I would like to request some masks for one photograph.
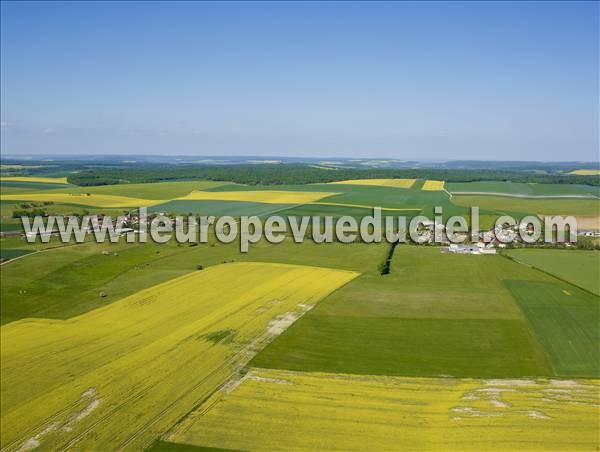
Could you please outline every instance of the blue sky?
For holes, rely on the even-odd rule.
[[[3,154],[59,153],[64,154],[163,154],[393,157],[403,159],[598,160],[598,2],[565,2],[345,3],[339,2],[263,3],[153,2],[147,3],[35,2],[1,2],[1,145]]]

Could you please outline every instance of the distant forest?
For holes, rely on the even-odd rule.
[[[2,159],[1,175],[67,176],[69,183],[82,186],[90,186],[202,179],[224,181],[253,185],[276,185],[322,183],[351,179],[382,178],[414,178],[443,180],[447,182],[502,181],[566,184],[600,185],[600,177],[592,175],[571,175],[566,173],[575,169],[597,167],[597,163],[505,162],[458,161],[441,162],[432,168],[430,162],[399,162],[409,167],[368,167],[326,166],[317,162],[296,162],[288,161],[277,164],[265,163],[249,163],[240,158],[230,157],[228,164],[213,164],[182,162],[176,164],[165,161],[157,161],[158,157],[140,157],[136,160],[117,159],[113,156],[94,159],[48,159],[44,160]],[[345,160],[342,165],[348,165],[351,161]],[[228,161],[228,157],[222,157],[222,161]]]
[[[451,169],[323,169],[302,164],[262,165],[246,164],[244,165],[202,166],[193,165],[187,166],[155,165],[151,167],[125,168],[98,168],[82,170],[68,175],[68,182],[82,186],[89,186],[201,179],[232,182],[251,185],[263,184],[272,185],[324,183],[350,179],[377,178],[414,178],[443,180],[447,182],[494,181],[505,181],[542,183],[600,185],[600,176],[583,176],[556,174],[541,174],[524,171],[491,169],[487,170]]]

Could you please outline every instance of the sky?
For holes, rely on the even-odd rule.
[[[269,156],[571,161],[597,161],[599,157],[599,4],[595,2],[280,2],[45,2],[1,1],[1,149],[3,155],[63,154],[263,155]]]

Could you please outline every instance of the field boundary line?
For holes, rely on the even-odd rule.
[[[600,297],[600,295],[594,293],[589,290],[582,287],[574,283],[569,281],[531,264],[524,263],[507,254],[501,253],[499,255],[522,265],[532,268],[553,278],[564,283],[571,285],[583,291],[596,297]],[[577,252],[576,250],[571,252]]]
[[[127,450],[127,446],[133,441],[137,440],[141,434],[150,428],[185,398],[220,372],[228,368],[232,368],[221,384],[217,384],[207,397],[210,397],[234,376],[247,366],[250,361],[278,336],[271,336],[266,330],[257,337],[253,339],[238,352],[234,354],[223,363],[210,371],[207,375],[203,377],[154,417],[141,426],[119,445],[115,450]],[[70,450],[86,437],[97,426],[103,422],[127,403],[133,402],[144,396],[151,388],[144,388],[136,391],[125,400],[120,402],[60,448],[62,450]],[[314,266],[306,266],[294,264],[283,264],[275,263],[275,265],[287,265],[295,267],[310,267],[318,269],[326,269],[341,272],[354,274],[352,278],[327,293],[314,304],[311,309],[332,293],[350,282],[361,274],[358,272]],[[194,403],[192,408],[188,411],[175,423],[164,431],[159,438],[166,434],[176,425],[206,400],[205,396]],[[248,308],[255,301],[251,301],[233,312],[234,315]],[[299,312],[298,318],[292,324],[305,315],[309,311]],[[213,327],[223,320],[218,318],[210,325]],[[256,321],[256,318],[252,318],[243,323],[246,325]],[[264,262],[255,262],[259,264],[271,264]],[[267,294],[277,290],[272,288]],[[294,309],[298,308],[297,304]]]
[[[368,205],[352,204],[342,203],[322,202],[313,202],[303,205],[320,205],[333,206],[348,207],[365,208],[372,209],[379,206]],[[383,212],[383,210],[394,211],[421,211],[423,208],[390,208],[380,207]]]
[[[43,252],[59,249],[61,249],[70,246],[80,245],[82,243],[68,243],[70,244],[65,244],[61,246],[56,246],[34,251],[8,260],[4,262],[0,263],[0,266],[2,266],[23,258]]]
[[[170,435],[174,435],[181,424],[193,413],[197,410],[201,409],[204,404],[212,399],[228,385],[235,378],[240,376],[240,383],[255,367],[250,365],[253,359],[282,334],[283,332],[274,337],[264,333],[255,338],[240,351],[231,357],[226,364],[236,361],[246,350],[255,350],[257,351],[244,363],[234,370],[204,398],[197,401],[189,411],[184,414],[166,430],[157,439],[176,444],[180,444],[166,439]],[[332,290],[313,304],[308,310],[300,311],[297,319],[283,331],[285,332],[321,303],[328,297],[345,286],[364,274],[359,272],[354,272],[355,276]],[[140,429],[131,437],[119,446],[119,450],[123,450],[141,431]],[[256,345],[263,347],[256,350]],[[245,323],[252,323],[253,319]],[[330,268],[328,267],[314,267],[317,268]],[[152,422],[153,423],[157,421],[156,417]],[[147,430],[147,426],[142,428]],[[332,269],[337,271],[338,269]]]

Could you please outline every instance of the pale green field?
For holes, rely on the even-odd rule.
[[[600,197],[600,187],[596,186],[573,184],[547,184],[499,181],[479,181],[475,182],[454,182],[446,184],[447,190],[452,193],[491,193],[512,195],[525,197],[532,196],[530,197],[544,196],[548,197],[555,196],[577,196]]]
[[[600,251],[572,250],[537,249],[514,249],[505,251],[509,256],[519,261],[533,266],[587,290],[597,295],[600,295]]]
[[[340,193],[281,190],[247,190],[245,191],[194,191],[184,196],[176,199],[184,201],[206,200],[213,201],[236,201],[251,202],[271,204],[287,204],[294,205],[311,203]]]
[[[518,198],[502,196],[466,195],[454,195],[451,200],[454,205],[468,207],[477,206],[483,209],[494,210],[500,212],[515,212],[531,214],[552,215],[581,215],[596,216],[600,215],[600,199],[567,199],[563,198],[547,199],[534,199]]]

